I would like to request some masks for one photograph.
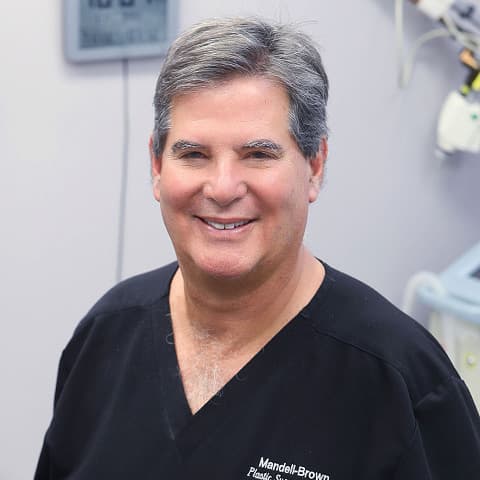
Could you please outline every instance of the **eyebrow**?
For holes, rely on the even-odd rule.
[[[258,139],[247,143],[242,146],[243,149],[253,149],[258,148],[270,150],[278,154],[279,155],[283,154],[283,148],[278,144],[270,140],[266,139]]]
[[[172,145],[171,149],[173,153],[176,153],[180,151],[183,151],[191,149],[200,148],[202,149],[205,148],[203,145],[190,141],[186,140],[178,140]]]

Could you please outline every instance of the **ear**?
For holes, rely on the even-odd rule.
[[[317,154],[309,160],[310,166],[310,178],[309,193],[308,197],[311,204],[317,199],[319,193],[323,178],[324,168],[325,162],[328,155],[328,143],[326,138],[322,136]]]
[[[160,183],[161,161],[161,156],[156,157],[153,147],[153,135],[150,135],[149,142],[149,148],[151,164],[151,176],[152,180],[153,194],[156,200],[160,202]]]

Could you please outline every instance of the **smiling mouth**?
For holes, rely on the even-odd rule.
[[[200,217],[196,217],[201,220],[206,224],[217,230],[233,230],[248,224],[252,222],[254,220],[247,220],[229,223],[223,223],[211,221],[205,219]]]

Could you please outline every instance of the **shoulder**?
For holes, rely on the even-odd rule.
[[[400,374],[408,389],[412,403],[415,404],[431,392],[443,385],[447,385],[454,378],[459,380],[457,373],[441,346],[427,330],[416,321],[405,314],[372,288],[358,280],[326,265],[326,276],[311,314],[314,327],[319,334],[329,336],[337,340],[344,348],[356,350],[360,356],[368,356]]]
[[[138,315],[133,315],[134,311],[149,310],[168,302],[169,289],[171,280],[178,266],[176,261],[160,268],[131,277],[117,284],[103,295],[93,306],[79,323],[75,330],[69,345],[85,338],[93,328],[110,321],[112,319],[129,316],[138,318]]]
[[[77,326],[70,340],[62,352],[59,368],[56,393],[57,399],[70,372],[83,354],[98,363],[102,354],[109,350],[113,342],[120,342],[127,343],[135,336],[135,332],[144,332],[146,323],[150,317],[153,310],[168,308],[168,297],[170,282],[178,266],[175,262],[158,269],[134,276],[119,283],[103,295],[89,311]]]
[[[89,312],[89,315],[99,315],[134,308],[150,307],[168,295],[171,280],[177,268],[177,263],[174,262],[160,268],[131,277],[119,283],[102,296]]]

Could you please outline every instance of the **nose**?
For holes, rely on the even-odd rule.
[[[244,197],[247,192],[247,185],[244,177],[242,173],[242,168],[233,160],[227,159],[223,159],[215,162],[211,167],[211,172],[203,188],[203,192],[204,196],[221,206],[226,206]]]

